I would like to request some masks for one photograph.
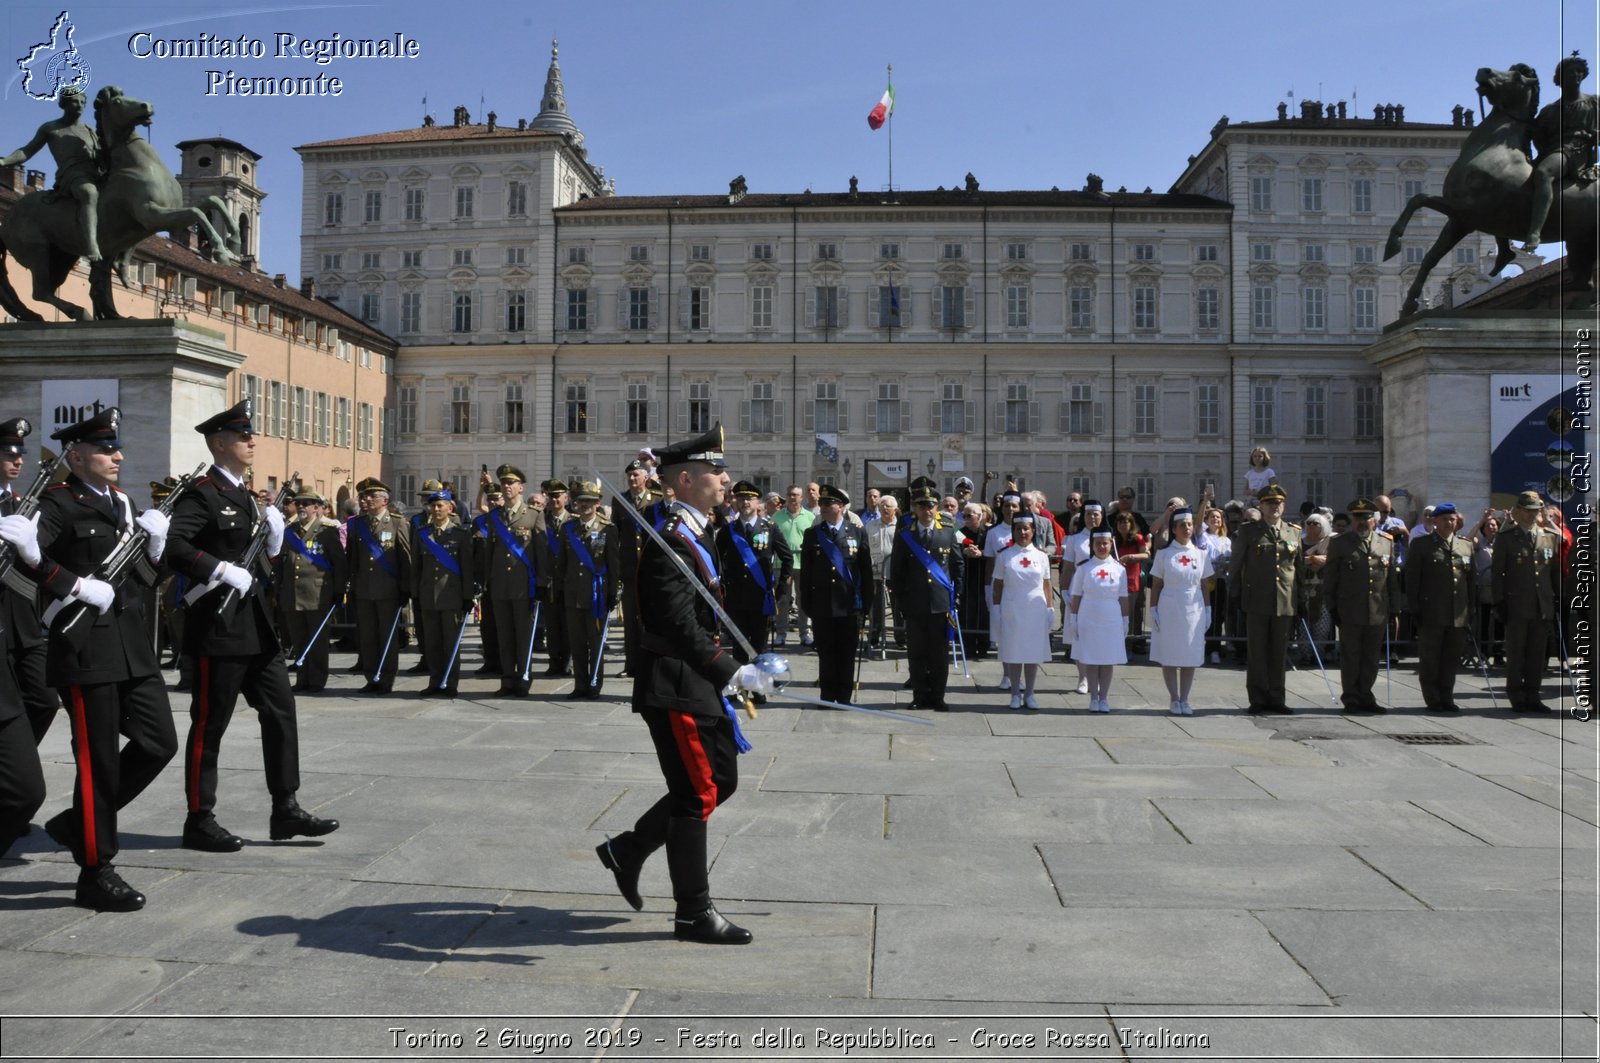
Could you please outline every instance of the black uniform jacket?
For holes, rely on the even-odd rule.
[[[855,601],[855,595],[822,547],[820,536],[830,534],[828,526],[820,519],[803,533],[798,592],[802,608],[812,618],[837,618],[868,611],[871,607],[874,590],[872,569],[867,540],[862,529],[844,520],[835,541],[860,597],[859,607]]]
[[[635,679],[632,706],[634,711],[672,709],[700,716],[721,716],[724,712],[721,694],[740,664],[718,640],[719,622],[710,605],[698,594],[653,538],[644,545],[638,572],[638,592],[642,632],[640,644],[641,668]],[[696,580],[716,595],[720,594],[715,544],[709,528],[697,539],[702,551],[684,539],[679,529],[686,518],[676,509],[660,531],[669,548],[684,561]],[[692,533],[692,524],[684,529]]]
[[[237,563],[249,545],[260,513],[260,505],[246,486],[233,486],[214,465],[207,475],[196,481],[174,507],[163,561],[194,584],[206,584],[222,563]],[[254,583],[225,624],[217,611],[230,589],[220,581],[190,605],[184,633],[184,653],[194,656],[247,656],[278,651],[279,645],[265,593],[272,567],[264,552],[251,572]]]
[[[716,538],[724,575],[725,600],[729,608],[745,614],[756,614],[762,611],[766,593],[751,573],[732,537],[737,536],[748,542],[775,601],[782,598],[792,574],[793,554],[786,540],[769,518],[758,516],[749,535],[743,517],[736,517],[717,530]]]
[[[132,532],[133,507],[127,495],[113,487],[114,506],[109,509],[101,497],[72,475],[65,482],[48,488],[40,499],[38,540],[43,558],[39,568],[28,573],[41,584],[46,604],[70,596],[80,577],[92,577],[119,543],[125,531]],[[90,607],[89,615],[93,620],[92,638],[78,641],[85,648],[79,654],[65,638],[51,638],[47,653],[47,682],[53,686],[88,685],[116,682],[153,675],[158,669],[144,603],[145,594],[136,574],[130,573],[118,590],[112,610],[102,615]],[[58,625],[76,609],[67,609],[53,621]]]
[[[949,527],[936,524],[924,533],[917,521],[913,520],[897,532],[897,540],[890,558],[888,584],[895,596],[896,607],[905,615],[946,614],[955,608],[950,591],[940,584],[904,541],[911,536],[949,576],[958,596],[964,577],[964,561],[956,531]]]

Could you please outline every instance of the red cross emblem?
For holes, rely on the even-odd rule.
[[[1095,570],[1094,577],[1096,581],[1102,584],[1111,584],[1117,581],[1118,574],[1108,568],[1099,568]]]
[[[1180,556],[1176,559],[1176,563],[1181,566],[1186,568],[1190,567],[1195,563],[1190,555],[1185,554]]]
[[[1031,567],[1031,558],[1026,558],[1021,559],[1021,563],[1022,567],[1026,568]]]

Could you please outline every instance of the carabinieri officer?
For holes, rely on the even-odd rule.
[[[222,739],[241,694],[258,714],[267,785],[273,801],[268,830],[273,841],[326,835],[339,828],[337,821],[315,817],[301,808],[295,796],[300,786],[296,708],[262,582],[270,576],[269,560],[281,552],[286,522],[275,506],[261,507],[242,479],[254,461],[255,445],[251,401],[247,399],[198,425],[212,456],[214,465],[178,502],[171,521],[166,561],[198,587],[185,633],[185,651],[195,657],[197,670],[185,756],[187,810],[183,846],[209,852],[237,852],[244,843],[216,821],[217,761]],[[239,564],[256,533],[259,521],[267,525],[266,550],[252,571]],[[235,605],[223,612],[224,601],[232,599]]]
[[[48,835],[70,850],[80,869],[74,903],[100,911],[132,911],[143,907],[146,899],[117,875],[112,862],[118,851],[117,814],[158,776],[178,749],[170,705],[156,659],[144,606],[147,588],[135,572],[116,586],[96,577],[125,534],[147,531],[146,552],[152,563],[161,559],[168,526],[166,517],[153,509],[135,519],[130,498],[117,485],[123,458],[118,437],[121,411],[113,407],[51,435],[65,446],[70,476],[41,495],[37,525],[13,517],[0,524],[0,536],[11,542],[52,606],[44,612],[49,627],[46,680],[60,692],[68,710],[77,772],[72,807],[46,822]],[[119,735],[129,739],[119,750]]]
[[[863,530],[844,518],[849,495],[829,483],[819,487],[819,519],[804,533],[799,566],[801,607],[812,620],[818,663],[820,694],[824,700],[848,702],[853,698],[854,673],[862,618],[870,612],[874,587],[868,544]]]
[[[634,677],[633,710],[645,718],[669,790],[628,831],[596,848],[602,864],[613,872],[620,893],[636,911],[644,907],[637,884],[644,861],[665,844],[676,909],[673,932],[677,939],[713,944],[746,944],[753,934],[727,921],[711,902],[707,862],[707,819],[737,789],[739,739],[733,711],[723,696],[734,685],[759,693],[772,692],[772,679],[751,665],[741,666],[720,642],[718,617],[664,550],[670,549],[705,590],[718,597],[721,580],[711,528],[712,511],[722,502],[727,483],[720,423],[704,436],[656,452],[662,484],[674,492],[659,542],[651,537],[641,555],[638,590],[641,615],[640,671]]]
[[[907,630],[908,660],[914,699],[911,707],[948,711],[945,695],[949,671],[948,642],[954,630],[952,619],[957,607],[956,590],[964,580],[964,561],[952,527],[939,523],[937,512],[939,497],[935,488],[925,486],[913,495],[914,520],[903,521],[891,557],[887,582]]]
[[[730,616],[758,654],[767,652],[777,601],[787,594],[793,567],[793,553],[773,522],[761,512],[759,488],[748,481],[740,480],[731,490],[738,509],[737,515],[715,533],[724,577],[725,602]],[[730,648],[742,663],[749,663],[742,648],[736,645]]]

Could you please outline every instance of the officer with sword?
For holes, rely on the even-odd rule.
[[[597,483],[579,481],[572,491],[576,515],[561,524],[562,548],[554,557],[553,583],[561,589],[555,597],[562,602],[567,646],[575,667],[575,698],[598,699],[603,681],[602,656],[609,633],[611,614],[617,604],[620,591],[620,529],[597,510],[602,491]]]
[[[331,613],[343,598],[346,579],[346,559],[337,524],[323,519],[325,501],[313,491],[305,490],[295,498],[299,518],[284,529],[284,548],[277,561],[278,596],[286,627],[289,645],[297,652],[297,676],[293,691],[316,694],[325,688],[328,676],[330,640],[324,636]]]
[[[452,698],[457,697],[459,636],[464,630],[464,621],[478,592],[473,553],[473,534],[456,519],[454,495],[449,489],[442,488],[428,497],[424,522],[415,528],[416,546],[413,555],[411,596],[417,616],[424,660],[428,663],[429,681],[421,696]]]

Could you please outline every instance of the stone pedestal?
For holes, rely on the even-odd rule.
[[[1576,329],[1594,322],[1555,311],[1441,309],[1425,312],[1393,328],[1366,351],[1367,360],[1381,372],[1383,404],[1383,491],[1409,491],[1410,506],[1395,501],[1397,513],[1411,524],[1418,520],[1423,506],[1444,501],[1455,502],[1469,529],[1490,502],[1490,434],[1491,376],[1495,374],[1553,374],[1571,370],[1567,351]]]
[[[42,409],[45,382],[117,380],[116,403],[122,411],[121,441],[125,457],[119,482],[141,508],[149,503],[149,481],[189,472],[209,457],[203,438],[193,426],[229,406],[228,376],[242,364],[244,357],[228,349],[223,334],[174,319],[0,325],[0,418],[23,416],[35,423],[35,434],[29,438],[30,457],[37,456],[39,446],[60,450],[48,437],[68,412]]]

